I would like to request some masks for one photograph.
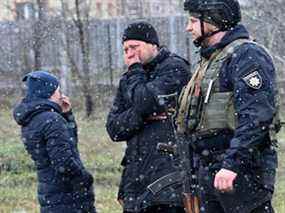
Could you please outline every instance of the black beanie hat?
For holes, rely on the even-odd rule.
[[[146,22],[140,21],[141,22],[137,22],[129,24],[127,28],[124,31],[122,39],[122,42],[124,42],[128,40],[138,40],[143,41],[147,43],[156,44],[158,47],[159,45],[159,39],[156,31],[152,25]]]
[[[29,73],[23,77],[22,81],[26,82],[27,90],[27,98],[41,98],[46,99],[50,98],[58,87],[59,86],[59,82],[57,78],[52,74],[46,71],[35,71]]]

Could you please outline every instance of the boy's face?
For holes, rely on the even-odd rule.
[[[53,94],[49,99],[54,102],[60,105],[60,106],[62,105],[62,101],[63,95],[60,89],[60,87],[58,87]]]

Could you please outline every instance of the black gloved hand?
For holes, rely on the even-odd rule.
[[[72,182],[73,188],[75,190],[88,190],[92,185],[94,181],[93,176],[87,171],[83,171],[81,174],[81,175],[74,177],[71,182]]]

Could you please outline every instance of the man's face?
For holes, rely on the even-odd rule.
[[[192,39],[193,41],[197,40],[200,36],[202,36],[201,26],[201,22],[200,19],[196,18],[197,17],[190,16],[187,27],[186,26],[186,31],[191,33],[192,35]],[[211,24],[204,21],[203,26],[204,24],[204,34],[206,34],[210,32],[213,32],[219,29],[215,26]],[[207,37],[203,42],[203,44],[201,45],[207,46],[209,45],[211,37]]]
[[[193,42],[194,41],[201,36],[201,28],[200,19],[196,18],[192,16],[190,16],[188,22],[186,29],[186,31],[191,33],[192,37]]]
[[[131,62],[133,58],[138,57],[139,61],[143,64],[145,64],[152,60],[156,55],[157,51],[157,46],[143,41],[135,40],[128,40],[123,43],[124,57],[125,63],[128,65],[130,65],[130,60]]]

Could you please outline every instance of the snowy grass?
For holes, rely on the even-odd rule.
[[[279,134],[279,146],[278,150],[279,158],[279,164],[277,172],[277,181],[275,195],[274,201],[274,205],[276,209],[276,213],[281,213],[285,212],[285,199],[284,201],[285,195],[285,154],[284,156],[285,150],[285,128],[284,126],[282,130]]]
[[[36,178],[33,164],[29,157],[26,153],[19,137],[19,128],[14,122],[11,117],[9,109],[0,110],[0,203],[0,213],[39,213],[36,195]],[[96,207],[100,213],[118,213],[122,211],[116,200],[117,190],[121,172],[120,161],[122,156],[123,148],[122,144],[111,143],[106,134],[105,127],[105,113],[97,114],[96,118],[91,118],[85,121],[81,112],[75,112],[78,121],[80,142],[79,148],[81,153],[81,156],[86,166],[93,174],[95,178],[96,202]],[[285,212],[285,157],[283,154],[285,150],[285,132],[283,128],[283,133],[278,135],[283,141],[280,146],[279,150],[279,165],[278,174],[274,204],[277,213],[281,213]]]

